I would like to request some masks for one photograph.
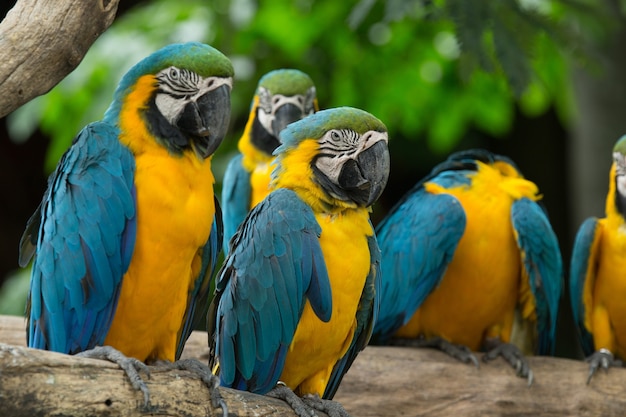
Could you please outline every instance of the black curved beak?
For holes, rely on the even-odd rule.
[[[274,120],[272,122],[272,128],[274,136],[278,138],[281,131],[288,125],[303,118],[303,114],[302,109],[295,105],[291,103],[286,103],[277,109],[274,116]]]
[[[181,116],[177,122],[177,126],[184,132],[191,136],[194,149],[200,158],[206,158],[212,155],[221,143],[227,132],[229,124],[231,111],[230,94],[230,87],[226,85],[222,85],[214,90],[212,90],[195,100],[187,104]]]
[[[390,158],[387,143],[381,140],[360,153],[355,160],[348,160],[343,166],[338,179],[340,186],[347,191],[352,200],[358,204],[367,207],[371,206],[381,195],[388,181],[390,166]]]

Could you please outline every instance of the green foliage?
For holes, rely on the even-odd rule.
[[[164,1],[153,2],[128,13],[116,21],[111,29],[98,39],[77,69],[47,94],[32,101],[16,111],[8,119],[10,132],[19,138],[28,137],[37,126],[52,139],[45,166],[45,172],[51,172],[75,135],[87,123],[101,119],[111,100],[115,89],[123,74],[134,64],[153,51],[169,43],[191,40],[210,41],[212,36],[209,30],[215,20],[214,13],[198,1],[179,0],[175,3]]]
[[[97,40],[80,66],[51,92],[18,110],[8,119],[15,137],[27,137],[37,125],[53,139],[45,169],[49,172],[80,128],[87,123],[101,118],[111,99],[113,91],[122,74],[139,59],[167,43],[196,40],[212,44],[233,59],[236,75],[233,93],[231,138],[219,150],[215,160],[217,168],[225,165],[224,159],[230,157],[247,118],[251,98],[259,78],[268,71],[278,68],[298,68],[308,73],[316,82],[321,108],[345,105],[363,108],[383,120],[388,127],[392,141],[424,141],[432,150],[448,153],[471,127],[496,136],[505,135],[511,127],[516,106],[529,115],[538,115],[555,103],[564,119],[568,117],[569,90],[565,81],[566,64],[554,40],[566,45],[568,37],[557,20],[569,6],[558,2],[504,0],[498,1],[441,0],[428,2],[417,0],[363,0],[357,3],[316,0],[278,0],[263,2],[240,0],[206,2],[201,0],[157,0],[142,5],[118,18],[111,28]]]
[[[24,315],[27,296],[29,290],[30,274],[30,268],[26,269],[20,270],[9,276],[0,287],[0,315],[13,315],[20,316]]]

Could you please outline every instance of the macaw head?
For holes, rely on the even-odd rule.
[[[312,80],[307,74],[295,69],[278,69],[265,74],[259,81],[252,105],[253,121],[251,136],[252,145],[269,156],[280,145],[279,134],[287,125],[304,117],[312,114],[318,110],[318,106],[315,87]]]
[[[615,182],[616,196],[615,194],[617,208],[621,214],[626,214],[626,135],[624,135],[615,143],[613,150],[613,163],[615,172],[615,176],[614,180]]]
[[[105,119],[120,126],[122,133],[144,128],[161,145],[174,155],[180,155],[186,151],[191,150],[201,159],[211,156],[226,135],[230,117],[230,93],[232,88],[233,68],[229,59],[217,50],[207,45],[194,42],[166,46],[139,62],[124,75],[114,95],[114,100],[105,115]]]
[[[369,207],[379,198],[386,185],[389,175],[390,163],[388,145],[388,135],[385,125],[371,114],[359,109],[348,107],[340,107],[321,111],[289,125],[281,133],[281,145],[275,151],[277,167],[272,174],[274,186],[296,189],[310,187],[309,196],[313,196],[308,202],[313,204],[313,200],[319,200],[327,206],[344,207]]]

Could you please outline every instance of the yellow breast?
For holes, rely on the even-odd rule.
[[[587,327],[592,331],[596,350],[602,348],[608,349],[624,358],[626,354],[626,308],[623,301],[626,297],[626,280],[623,273],[626,269],[626,224],[612,216],[608,218],[599,220],[600,240],[597,249],[597,271],[594,277],[586,281],[587,299],[586,307],[587,314]]]
[[[198,275],[201,263],[200,253],[210,234],[215,211],[213,192],[214,178],[211,169],[210,159],[199,160],[191,150],[181,156],[172,156],[152,138],[133,106],[128,106],[129,110],[121,114],[121,128],[124,133],[119,139],[135,153],[136,165],[135,181],[137,208],[137,226],[136,243],[129,268],[123,278],[121,291],[115,315],[105,343],[115,347],[127,355],[143,360],[160,359],[174,361],[177,342],[177,334],[182,324],[189,293]]]
[[[249,211],[253,208],[269,194],[269,188],[271,173],[274,167],[272,164],[274,157],[261,151],[254,146],[251,141],[252,128],[257,110],[258,106],[259,98],[255,95],[251,108],[250,114],[242,135],[238,142],[238,148],[242,155],[242,165],[250,174],[250,182],[252,190]]]
[[[251,173],[250,181],[252,190],[250,210],[265,198],[269,193],[271,173],[273,169],[273,165],[270,163],[264,163],[256,166]]]

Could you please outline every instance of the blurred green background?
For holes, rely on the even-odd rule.
[[[587,215],[603,216],[612,145],[625,131],[623,120],[626,113],[625,30],[626,0],[566,0],[554,1],[532,0],[390,0],[386,1],[282,0],[260,2],[249,0],[182,0],[122,1],[115,22],[95,43],[79,67],[49,93],[32,101],[0,121],[0,168],[4,179],[0,185],[0,284],[0,314],[23,314],[29,271],[17,269],[18,244],[25,223],[39,203],[46,186],[46,178],[81,127],[102,117],[119,79],[134,63],[167,43],[196,40],[211,44],[232,59],[235,69],[230,135],[213,157],[218,193],[224,170],[247,120],[250,102],[259,77],[276,68],[298,68],[309,74],[316,83],[321,108],[347,105],[365,109],[380,118],[389,128],[392,167],[389,184],[372,215],[376,224],[406,190],[451,152],[478,146],[512,157],[528,178],[536,182],[542,191],[567,264],[576,228]],[[578,357],[566,296],[560,317],[558,355]],[[3,17],[15,2],[10,2],[2,8]]]

